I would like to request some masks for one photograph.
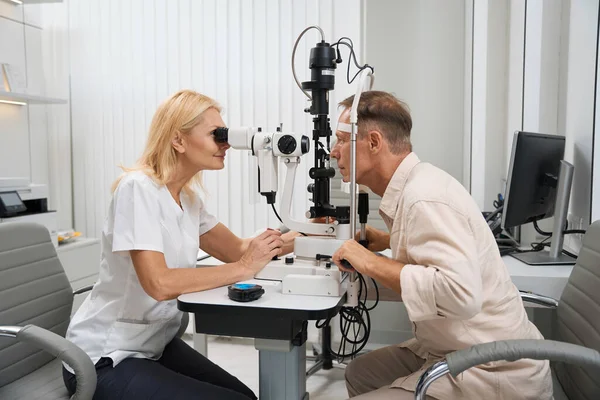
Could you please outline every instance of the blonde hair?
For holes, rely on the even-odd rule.
[[[183,135],[187,134],[197,125],[201,122],[203,113],[212,107],[221,113],[221,108],[215,100],[192,90],[181,90],[168,98],[157,109],[152,120],[146,145],[142,155],[133,167],[119,166],[125,172],[119,176],[112,185],[111,191],[115,191],[124,175],[128,172],[137,171],[142,171],[159,184],[165,184],[175,173],[177,162],[177,153],[172,145],[172,141],[178,133]],[[202,175],[201,170],[185,184],[184,189],[189,193],[194,185],[202,187]]]

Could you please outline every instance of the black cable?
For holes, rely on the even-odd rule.
[[[485,218],[486,222],[488,222],[497,215],[503,211],[503,205],[501,205],[492,212]]]
[[[515,248],[514,251],[518,253],[539,252],[543,250],[547,247],[551,246],[551,242],[547,242],[552,238],[552,235],[549,235],[540,242],[535,242],[531,243],[531,249],[522,250],[522,249]],[[562,253],[573,258],[577,259],[578,256],[562,248]],[[567,230],[563,232],[564,234],[573,233],[586,233],[582,230]]]
[[[578,257],[578,256],[568,251],[563,249],[562,252],[567,255],[575,259],[579,258]]]
[[[372,277],[371,279],[372,281],[375,289],[376,291],[376,299],[374,305],[371,307],[366,309],[369,311],[373,310],[378,304],[379,302],[379,291],[378,286],[376,282]]]
[[[326,318],[328,319],[323,320],[322,324],[320,321],[322,320],[317,320],[315,324],[316,328],[320,329],[325,327],[326,326],[330,323],[331,318]]]
[[[358,303],[357,307],[342,307],[339,314],[340,317],[339,326],[341,337],[337,352],[332,349],[331,352],[341,362],[348,357],[353,358],[359,354],[366,345],[370,336],[371,328],[371,323],[369,311],[373,309],[379,303],[379,290],[374,280],[377,295],[375,303],[372,307],[367,307],[366,302],[368,298],[368,289],[365,278],[361,274],[357,273],[357,278],[359,282]],[[321,328],[330,323],[330,319],[323,321],[317,321],[316,327]]]
[[[552,232],[548,232],[541,230],[541,228],[539,226],[537,221],[533,221],[533,226],[537,233],[541,235],[548,236],[552,236]],[[565,225],[565,229],[569,228],[568,227],[568,221]]]
[[[531,249],[527,249],[523,250],[524,249],[515,248],[515,252],[519,253],[536,252],[542,251],[546,245],[550,245],[550,243],[546,243],[547,240],[551,239],[551,236],[549,236],[545,238],[540,242],[535,242],[531,243]]]
[[[587,230],[569,230],[568,227],[568,222],[566,222],[565,225],[565,230],[562,231],[563,235],[570,234],[585,234]],[[547,232],[540,229],[538,224],[537,221],[533,221],[533,224],[535,231],[541,235],[548,236],[552,237],[552,232]]]
[[[343,45],[347,46],[350,50],[350,54],[348,62],[347,73],[347,81],[350,85],[362,71],[367,68],[370,68],[372,72],[374,71],[373,67],[367,64],[360,66],[357,61],[353,46],[353,43],[350,39],[350,43],[341,40],[345,39],[349,39],[343,37],[338,40],[338,42],[332,44],[331,47],[337,46],[337,50],[339,53],[339,45]],[[350,66],[352,60],[355,65],[359,70],[351,80],[350,77]]]
[[[278,213],[275,207],[274,203],[271,204],[274,214],[275,212],[275,215],[279,221],[283,224],[283,222]]]
[[[563,230],[563,235],[570,234],[586,234],[587,231],[585,230],[565,230],[564,232]]]

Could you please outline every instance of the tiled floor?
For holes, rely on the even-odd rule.
[[[223,368],[249,386],[258,396],[258,352],[254,347],[254,343],[253,339],[234,338],[224,337],[209,336],[207,345],[209,359]],[[345,386],[343,369],[335,368],[327,371],[319,371],[307,379],[307,390],[310,394],[310,400],[334,400],[347,399],[347,394]],[[188,344],[192,345],[190,336],[186,335],[185,337]],[[311,362],[307,362],[307,367],[311,366]]]

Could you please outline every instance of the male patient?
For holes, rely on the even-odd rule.
[[[387,92],[371,91],[362,94],[359,102],[356,175],[358,183],[365,185],[382,197],[379,211],[391,234],[368,227],[369,251],[353,240],[347,241],[332,257],[339,267],[344,258],[360,273],[373,278],[400,294],[412,322],[415,338],[399,345],[382,348],[357,358],[346,368],[346,381],[349,395],[358,399],[413,399],[417,380],[427,367],[451,352],[480,343],[511,339],[542,339],[542,335],[528,319],[517,289],[512,282],[498,251],[494,238],[477,205],[462,185],[447,173],[419,159],[412,151],[410,136],[412,122],[407,106]],[[548,362],[525,359],[514,362],[495,362],[470,369],[455,379],[448,375],[434,382],[428,391],[428,399],[528,399],[543,400],[552,398],[552,386]],[[349,181],[350,157],[349,111],[354,97],[350,97],[340,103],[344,110],[339,119],[336,144],[331,153],[337,160],[340,171],[345,181]],[[392,250],[392,259],[377,256],[371,251],[381,251],[388,248]]]

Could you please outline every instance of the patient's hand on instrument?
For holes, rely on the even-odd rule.
[[[247,249],[240,259],[240,264],[248,271],[248,279],[252,278],[258,272],[263,269],[272,258],[281,254],[281,249],[283,245],[283,241],[281,238],[281,232],[277,230],[268,229],[260,235],[252,239]]]
[[[375,254],[366,249],[355,240],[347,240],[342,245],[333,255],[332,260],[338,267],[341,271],[352,272],[356,271],[369,276],[368,267],[373,264],[373,258],[378,258]]]
[[[368,249],[374,252],[378,252],[383,251],[390,248],[390,234],[367,225],[366,228],[366,239],[368,242]],[[360,237],[360,233],[358,232],[355,237],[355,241],[359,241]]]

